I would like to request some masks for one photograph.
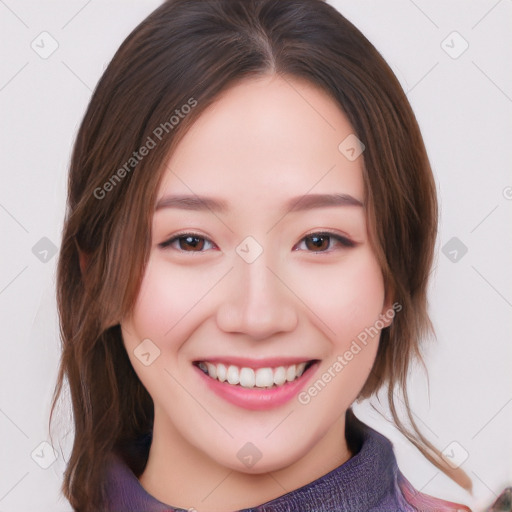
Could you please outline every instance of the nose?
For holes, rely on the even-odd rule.
[[[231,271],[226,283],[221,304],[217,311],[216,319],[218,327],[225,332],[245,334],[250,337],[257,340],[268,338],[279,333],[292,331],[296,328],[298,321],[298,316],[293,293],[279,273],[269,267],[263,253],[256,261],[249,263],[240,258],[235,263],[235,268]]]

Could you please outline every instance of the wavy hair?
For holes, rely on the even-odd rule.
[[[109,452],[124,451],[152,428],[154,415],[152,400],[131,366],[122,341],[119,322],[134,306],[150,251],[152,215],[166,159],[202,112],[218,98],[219,94],[239,81],[267,74],[301,78],[317,86],[334,99],[365,146],[363,154],[366,214],[370,239],[381,267],[387,294],[403,306],[390,327],[382,331],[376,361],[358,399],[370,397],[387,384],[389,408],[397,428],[435,465],[464,487],[470,486],[464,472],[449,469],[438,450],[423,436],[414,421],[407,396],[407,378],[413,359],[421,360],[420,344],[433,332],[427,309],[427,286],[434,253],[438,214],[435,184],[418,124],[402,87],[384,59],[363,34],[333,7],[321,0],[168,0],[141,22],[124,41],[103,74],[93,94],[77,135],[69,169],[67,205],[57,271],[57,295],[62,353],[49,422],[66,385],[70,390],[75,436],[64,477],[63,492],[76,511],[98,511],[104,498],[103,478]],[[161,124],[167,122],[165,134],[143,159],[134,156]],[[198,103],[174,127],[167,120],[192,98]],[[397,410],[396,397],[400,390],[412,429],[406,427]],[[130,467],[139,476],[145,462],[128,460]]]

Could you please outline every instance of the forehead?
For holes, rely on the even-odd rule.
[[[257,202],[270,205],[271,200],[282,201],[289,197],[309,193],[346,193],[363,201],[362,157],[350,161],[339,148],[341,142],[353,133],[353,128],[339,106],[321,89],[301,79],[271,75],[243,81],[225,91],[196,121],[167,160],[165,172],[157,198],[170,193],[208,195],[225,198],[230,202],[247,207]]]

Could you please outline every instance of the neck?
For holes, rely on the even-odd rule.
[[[204,453],[188,443],[172,426],[160,419],[155,410],[155,418],[152,441],[147,465],[139,480],[147,492],[163,503],[188,510],[192,508],[199,512],[228,512],[245,508],[251,508],[276,498],[301,487],[319,478],[349,460],[352,455],[347,446],[345,435],[345,418],[344,414],[334,423],[325,436],[300,459],[273,471],[261,474],[251,474],[237,471],[219,464]]]

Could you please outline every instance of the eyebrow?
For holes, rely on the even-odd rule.
[[[355,206],[363,207],[363,203],[356,198],[348,194],[307,194],[291,198],[285,204],[284,209],[289,212],[294,211],[305,211],[317,208],[328,207]],[[157,211],[168,208],[174,208],[187,210],[202,211],[210,210],[214,212],[223,213],[229,209],[226,201],[217,198],[194,195],[167,195],[158,200],[155,209]]]

